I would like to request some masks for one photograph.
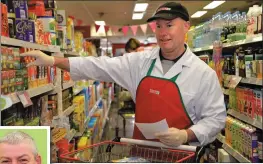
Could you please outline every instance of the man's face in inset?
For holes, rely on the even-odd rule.
[[[31,144],[25,142],[25,143],[16,144],[14,145],[6,143],[1,143],[0,146],[0,164],[41,164],[41,157],[39,156],[35,156],[33,152],[34,151],[32,145],[29,145]]]

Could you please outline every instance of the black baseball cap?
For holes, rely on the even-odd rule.
[[[168,2],[158,7],[158,8],[153,16],[146,21],[149,22],[153,21],[157,19],[160,19],[171,20],[179,17],[186,21],[189,21],[189,14],[187,10],[184,6],[179,3],[175,2]]]

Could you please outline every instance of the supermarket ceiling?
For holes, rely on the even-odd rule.
[[[132,16],[135,4],[139,1],[133,0],[125,0],[127,1],[121,0],[117,1],[111,0],[107,0],[103,1],[99,0],[92,0],[72,1],[74,0],[69,1],[57,0],[58,9],[62,9],[66,10],[67,15],[71,15],[75,17],[75,19],[79,19],[83,21],[83,25],[87,25],[94,24],[94,21],[100,20],[104,20],[107,25],[121,25],[119,26],[128,25],[137,25],[146,23],[147,18],[151,17],[159,5],[167,1],[145,0],[140,0],[140,1],[149,3],[148,7],[144,15],[143,19],[139,20],[132,20]],[[251,6],[260,1],[227,1],[213,10],[206,10],[209,12],[200,18],[191,19],[191,24],[195,25],[201,22],[208,20],[215,14],[219,12],[224,13],[228,11],[247,11],[249,6]],[[181,3],[188,9],[190,16],[196,12],[203,9],[203,7],[210,3],[212,1],[176,1]]]

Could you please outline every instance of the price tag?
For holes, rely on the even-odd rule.
[[[233,88],[232,89],[236,88],[236,87],[239,83],[241,81],[242,77],[236,76],[232,76],[232,77],[229,83],[229,88]]]
[[[33,104],[27,91],[20,91],[22,92],[17,92],[17,95],[23,105],[24,109],[25,108],[29,106],[33,105]]]
[[[201,51],[203,49],[201,48],[197,48],[193,51]]]
[[[225,75],[226,79],[225,77],[225,82],[224,83],[225,87],[228,87],[229,88],[231,77],[231,75]]]
[[[9,96],[12,102],[15,103],[19,102],[19,99],[16,93],[11,93],[13,94],[9,94]]]
[[[256,84],[259,85],[263,85],[263,79],[258,79],[257,77],[256,82]]]
[[[67,133],[66,129],[64,128],[56,128],[51,131],[52,137],[52,142],[55,143],[64,138],[65,138],[65,137]]]

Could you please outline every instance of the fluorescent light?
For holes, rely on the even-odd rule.
[[[143,18],[144,14],[145,13],[133,13],[132,19],[134,20],[138,20]]]
[[[213,9],[224,3],[226,1],[214,1],[210,3],[203,8],[204,9]]]
[[[191,18],[198,18],[202,16],[208,12],[206,11],[198,11],[192,15]]]
[[[105,25],[105,21],[95,21],[96,26],[97,25],[101,25],[101,26]]]
[[[134,12],[142,12],[146,11],[147,7],[148,7],[148,3],[138,3],[135,5]]]

